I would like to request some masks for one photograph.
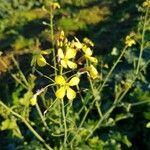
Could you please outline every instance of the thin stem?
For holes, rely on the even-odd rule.
[[[47,144],[46,144],[45,140],[38,134],[28,122],[27,120],[17,113],[12,110],[12,109],[7,106],[1,101],[0,100],[0,105],[1,105],[6,109],[10,111],[8,112],[10,112],[15,116],[22,120],[29,129],[39,141],[43,143],[45,147],[49,150],[54,150]]]
[[[15,74],[11,74],[12,78],[18,83],[24,87],[24,88],[28,90],[28,88],[21,80],[17,78]]]
[[[56,55],[54,45],[54,34],[53,21],[53,16],[54,18],[53,14],[53,10],[51,7],[50,12],[50,29],[51,33],[50,31],[51,35],[51,38],[52,42],[51,40],[52,44],[52,50],[54,63],[54,67],[55,69],[56,67]],[[57,73],[57,71],[58,70],[54,69],[55,75],[56,77]]]
[[[149,103],[150,103],[150,100],[146,100],[141,102],[132,103],[131,106],[132,107],[144,104]]]
[[[44,112],[44,116],[45,116],[49,109],[56,103],[58,99],[56,98],[53,102]]]
[[[88,138],[91,137],[93,133],[100,125],[104,120],[104,119],[108,118],[112,111],[114,110],[115,106],[114,104],[103,116],[99,121],[88,135],[87,134],[86,140],[90,139]]]
[[[91,78],[88,78],[90,83],[91,88],[94,98],[95,100],[96,98],[96,97],[93,84]],[[102,115],[102,113],[100,107],[99,107],[100,105],[97,100],[96,103],[96,107],[99,115],[101,119]],[[97,93],[96,92],[96,94],[97,94]]]
[[[86,111],[81,121],[79,127],[78,125],[78,129],[75,135],[70,142],[70,146],[71,144],[72,146],[73,142],[78,134],[80,130],[80,129],[85,121],[86,118],[88,114],[92,107],[92,105],[90,105],[90,108],[86,110]]]
[[[127,47],[125,47],[118,58],[115,63],[112,67],[105,79],[102,85],[97,88],[99,92],[99,94],[102,92],[103,88],[110,77],[110,76],[114,70],[121,59],[125,52]],[[82,118],[86,118],[85,116],[87,116],[87,115],[90,111],[90,110],[89,108],[85,114],[86,115]],[[92,107],[97,99],[95,98],[92,103],[91,105]],[[90,108],[92,108],[91,106]],[[84,120],[85,120],[86,119],[84,119]]]
[[[137,78],[138,76],[138,74],[137,74],[132,81],[128,86],[121,96],[116,99],[115,100],[112,106],[103,116],[95,126],[89,134],[88,136],[87,134],[86,140],[87,140],[92,136],[93,132],[99,128],[101,124],[104,120],[105,119],[109,117],[112,111],[113,111],[117,104],[118,103],[123,99],[129,90],[130,89]],[[145,65],[146,67],[149,63],[149,61],[146,63],[145,64],[140,70],[141,72],[145,67]]]
[[[80,89],[78,84],[77,87],[76,85],[80,98],[83,105],[83,107],[79,110],[78,114],[80,114],[84,108],[86,112],[87,108],[84,104],[84,100],[81,94]]]
[[[22,79],[26,85],[27,87],[31,87],[30,86],[27,80],[26,79],[26,78],[22,72],[18,64],[18,63],[15,59],[13,55],[12,54],[12,59],[18,70],[22,78]]]
[[[46,75],[45,75],[41,72],[39,70],[35,69],[36,72],[42,77],[44,77],[48,79],[54,83],[54,80]]]
[[[67,129],[66,118],[64,104],[64,100],[62,98],[61,102],[62,100],[62,113],[63,117],[64,129],[64,146],[66,146],[67,138]]]
[[[103,116],[99,121],[88,135],[87,134],[86,140],[87,140],[91,137],[95,130],[97,130],[100,126],[103,121],[109,117],[112,112],[116,107],[117,103],[121,101],[127,93],[131,87],[135,80],[134,81],[133,80],[131,84],[130,82],[130,84],[124,92],[120,97],[121,98],[115,99],[115,100],[112,106],[111,107]]]
[[[102,85],[98,86],[98,89],[97,87],[99,94],[102,92],[103,88],[107,82],[111,75],[114,70],[121,59],[125,52],[127,48],[128,47],[124,47],[124,48],[120,55],[110,70],[105,79]],[[89,109],[87,109],[87,111],[85,113],[79,126],[79,128],[82,126],[88,114],[92,108],[94,104],[97,100],[95,97],[91,104]],[[75,140],[76,136],[76,134],[71,141],[70,143],[73,144],[71,143]],[[108,114],[106,114],[99,120],[102,120],[103,122],[103,118]],[[79,131],[79,130],[78,128],[77,135]],[[98,126],[94,127],[97,128],[97,127]],[[91,96],[90,97],[91,99]]]
[[[147,6],[146,14],[144,20],[144,22],[142,34],[142,38],[141,42],[140,51],[138,62],[136,72],[136,74],[138,74],[140,67],[142,57],[144,48],[144,41],[146,29],[146,24],[148,15],[148,11],[149,9]]]
[[[18,80],[17,76],[11,73],[10,69],[8,69],[9,73],[11,74],[12,78],[14,78],[15,81],[20,84],[26,89],[28,89],[27,85],[24,84],[26,83],[23,83],[19,78]],[[7,67],[7,66],[5,62],[1,59],[0,58],[0,63],[2,63],[2,64],[6,69]]]
[[[99,87],[97,88],[99,92],[100,95],[104,87],[111,75],[114,70],[121,59],[125,52],[127,48],[128,47],[124,47],[124,48],[121,53],[120,55],[110,70],[105,79],[101,86],[97,86]],[[92,103],[92,105],[91,103],[92,107],[97,99],[95,98]],[[87,115],[87,114],[90,110],[89,108],[88,111],[85,115]]]
[[[49,129],[46,122],[45,123],[45,119],[42,113],[38,104],[37,102],[36,104],[36,108],[41,119],[43,123],[47,130],[49,130]]]
[[[125,52],[127,48],[128,47],[124,47],[124,49],[122,51],[120,55],[110,70],[105,79],[103,83],[103,84],[98,87],[99,92],[101,92],[106,83],[110,77],[112,73],[121,59]]]

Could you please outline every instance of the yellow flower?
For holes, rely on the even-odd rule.
[[[34,95],[30,100],[30,104],[33,106],[35,106],[37,102],[37,95]]]
[[[45,59],[42,55],[38,55],[40,56],[37,56],[37,62],[38,66],[42,67],[46,65],[47,63]]]
[[[92,57],[93,52],[92,51],[89,47],[85,46],[82,48],[82,49],[85,54],[84,55],[85,58],[94,63],[97,64],[98,60],[94,57]]]
[[[64,31],[61,31],[59,36],[59,40],[63,40],[65,37]]]
[[[61,48],[58,49],[58,57],[60,58],[60,62],[61,64],[64,68],[68,68],[68,67],[72,69],[73,69],[77,68],[77,64],[71,61],[70,60],[70,59],[75,57],[76,55],[76,50],[72,48],[68,47],[66,50],[65,54]]]
[[[87,69],[91,78],[95,79],[98,78],[98,72],[96,68],[92,65],[91,64],[88,68],[87,66]]]
[[[47,55],[50,54],[46,51],[40,51],[39,53],[34,56],[31,63],[34,64],[32,63],[36,62],[38,66],[43,67],[47,64],[46,60],[43,55]]]
[[[75,41],[72,42],[72,44],[75,48],[80,49],[81,49],[83,45],[82,44],[75,36]]]
[[[145,0],[147,1],[143,2],[143,7],[149,7],[150,9],[150,1],[149,0]]]
[[[60,7],[59,3],[55,2],[53,2],[52,1],[51,6],[54,10],[57,8],[59,9]]]
[[[62,99],[63,99],[66,94],[68,96],[66,97],[70,100],[73,100],[76,96],[76,92],[72,89],[69,87],[72,86],[78,85],[80,80],[79,77],[75,76],[76,77],[71,78],[69,82],[66,82],[65,78],[63,76],[59,75],[55,77],[55,83],[58,85],[60,85],[60,87],[56,92],[56,94],[55,92],[57,98]]]
[[[89,46],[94,47],[94,43],[89,39],[88,38],[84,38],[83,41],[85,43],[88,45],[91,45]]]
[[[131,46],[136,44],[135,40],[130,38],[127,36],[126,39],[125,43],[128,47],[132,47]]]
[[[131,32],[130,34],[126,36],[125,43],[127,47],[131,47],[131,46],[136,44],[136,43],[134,39],[135,33]]]

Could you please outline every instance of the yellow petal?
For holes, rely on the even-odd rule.
[[[83,41],[84,43],[88,44],[93,47],[94,45],[94,44],[90,39],[86,38],[84,38]]]
[[[42,55],[39,55],[37,58],[37,64],[41,67],[45,66],[47,63],[45,59]]]
[[[59,3],[55,2],[53,2],[52,1],[51,6],[54,10],[57,8],[59,9],[60,7]]]
[[[81,49],[82,47],[82,43],[80,43],[80,41],[75,37],[76,42],[73,43],[74,45],[77,49]]]
[[[82,46],[82,42],[81,44],[80,42],[75,36],[75,41],[77,42],[74,42],[74,46],[78,49],[81,49],[83,45]]]
[[[30,99],[30,103],[32,106],[36,105],[37,101],[37,96],[35,95]]]
[[[63,40],[65,36],[64,31],[61,31],[60,34],[59,39],[62,40]]]
[[[60,47],[58,50],[58,57],[63,58],[64,58],[64,54],[62,49]]]
[[[92,50],[88,47],[85,51],[85,55],[87,56],[91,56],[92,54]]]
[[[69,59],[72,58],[74,58],[76,56],[76,52],[77,52],[75,49],[71,48],[67,48],[65,57]]]
[[[73,100],[76,96],[76,92],[69,87],[67,89],[67,97],[69,100]]]
[[[82,44],[79,42],[74,42],[74,46],[78,49],[81,49],[82,48]]]
[[[78,85],[80,81],[79,77],[74,77],[69,81],[68,85],[71,86],[73,86]]]
[[[72,69],[73,69],[77,68],[77,64],[73,62],[68,60],[67,63],[68,67]]]
[[[97,58],[93,57],[88,57],[89,60],[94,63],[97,64],[98,62]]]
[[[136,44],[135,40],[131,39],[127,40],[125,43],[128,47],[132,47],[131,46]]]
[[[91,78],[96,79],[98,77],[98,73],[96,69],[93,65],[89,65],[91,66],[88,68],[89,73]]]
[[[59,75],[55,77],[55,83],[59,85],[65,85],[66,83],[66,82],[63,76]]]
[[[64,86],[62,87],[56,91],[56,94],[55,92],[56,97],[60,99],[64,98],[66,90]]]
[[[65,68],[67,68],[67,62],[69,61],[65,60],[61,60],[61,65]]]

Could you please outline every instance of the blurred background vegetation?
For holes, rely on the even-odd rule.
[[[100,60],[102,59],[101,63],[106,62],[109,66],[113,63],[117,56],[112,56],[111,53],[113,48],[121,48],[126,35],[132,31],[136,31],[139,25],[138,23],[141,18],[141,12],[138,11],[138,5],[142,4],[144,0],[70,0],[57,0],[60,4],[61,8],[56,11],[54,18],[54,27],[55,39],[57,39],[60,30],[64,30],[68,37],[76,36],[80,39],[87,37],[95,43],[95,53]],[[13,92],[15,91],[12,79],[9,75],[9,69],[13,67],[10,59],[9,58],[9,53],[14,52],[18,56],[18,60],[22,64],[21,66],[25,74],[31,71],[30,64],[30,58],[27,54],[23,55],[27,50],[31,51],[37,48],[37,40],[42,50],[51,47],[51,39],[49,26],[46,25],[42,22],[49,22],[49,14],[41,7],[47,2],[44,0],[0,0],[0,49],[3,53],[3,58],[7,65],[7,67],[0,63],[0,98],[4,99],[6,103],[9,102]],[[147,122],[150,121],[150,106],[147,102],[146,104],[133,107],[131,113],[125,120],[118,121],[115,126],[102,129],[97,132],[101,133],[100,137],[104,140],[108,140],[107,142],[111,145],[116,145],[111,148],[117,150],[118,143],[122,143],[124,149],[146,150],[150,149],[150,129],[145,127]],[[131,93],[126,96],[126,102],[138,102],[150,100],[150,80],[149,76],[150,72],[150,66],[148,66],[145,71],[145,76],[141,77],[140,81],[136,83],[136,86]],[[138,57],[137,52],[131,51],[125,55],[126,59],[125,65],[120,65],[112,77],[112,87],[115,86],[115,82],[119,82],[123,79],[126,79],[131,73],[131,62]],[[17,140],[17,138],[11,138],[11,133],[4,131],[0,133],[1,138],[0,143],[0,150],[16,150],[16,148],[22,141]],[[144,55],[144,60],[148,60],[150,57],[149,49],[147,49]],[[114,96],[111,94],[108,97],[107,92],[104,94],[106,100]],[[146,35],[147,41],[150,39],[150,30]],[[33,139],[32,144],[38,145],[40,144]],[[110,86],[107,91],[110,93],[112,92],[112,88]],[[116,110],[113,114],[114,116],[121,110]],[[124,136],[124,135],[128,135],[128,139]],[[26,149],[30,149],[26,144]],[[109,106],[108,102],[105,106]],[[118,116],[119,118],[124,116]],[[130,146],[132,142],[132,148]],[[37,149],[33,147],[31,149]]]

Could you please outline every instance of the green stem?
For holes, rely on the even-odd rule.
[[[84,108],[85,112],[87,109],[87,108],[84,104],[84,100],[81,94],[80,89],[78,84],[77,86],[76,86],[79,93],[80,98],[83,105],[83,107],[79,110],[78,115],[80,115],[80,113],[81,113]]]
[[[22,120],[29,129],[39,141],[43,143],[45,147],[49,150],[54,150],[47,144],[46,144],[45,140],[38,134],[28,122],[27,120],[17,113],[12,110],[12,109],[7,106],[1,101],[0,100],[0,105],[1,105],[6,109],[9,111],[15,116]]]
[[[132,102],[131,107],[140,105],[148,103],[150,103],[150,100],[145,100],[145,101],[133,103]]]
[[[53,14],[53,10],[51,7],[50,12],[50,29],[51,33],[50,31],[51,34],[51,38],[52,42],[51,40],[52,44],[52,49],[54,64],[54,66],[55,70],[54,68],[55,76],[57,75],[56,64],[56,55],[54,45],[54,34],[53,21],[53,16],[54,18]]]
[[[67,129],[66,118],[64,104],[64,100],[62,98],[61,102],[62,100],[62,113],[63,117],[64,129],[64,133],[65,131],[64,136],[64,146],[66,146],[67,138]]]
[[[130,89],[137,78],[138,76],[138,74],[137,74],[132,81],[128,86],[121,96],[116,99],[115,100],[112,106],[103,116],[95,126],[89,134],[88,136],[87,134],[86,140],[88,140],[92,135],[95,130],[99,128],[102,122],[109,117],[111,113],[114,109],[115,108],[116,108],[117,103],[119,103],[125,96],[129,90]],[[139,70],[142,71],[145,67],[146,66],[148,65],[150,61],[149,60],[146,64],[145,62],[145,66],[144,64],[143,67]]]
[[[26,78],[22,72],[19,66],[17,61],[15,59],[13,55],[12,54],[12,59],[17,68],[19,72],[21,77],[22,77],[22,79],[28,88],[29,86],[30,88],[30,86],[27,80],[26,79]]]
[[[127,48],[128,47],[124,47],[124,48],[120,55],[110,70],[105,79],[102,85],[101,86],[97,86],[99,87],[97,88],[99,92],[99,95],[101,93],[104,87],[112,73],[121,59],[125,52]],[[94,104],[97,100],[95,97],[91,104],[89,109],[87,109],[87,111],[85,113],[79,126],[79,128],[82,126],[88,114],[92,108]],[[71,143],[75,140],[76,136],[76,134],[71,141],[70,143],[73,144]],[[99,120],[103,120],[103,118],[108,114],[106,114]],[[78,128],[77,135],[79,131],[79,130]]]
[[[91,131],[87,136],[86,139],[86,141],[93,135],[94,131],[98,129],[103,121],[109,117],[112,112],[116,107],[117,103],[119,103],[124,97],[127,93],[131,87],[135,80],[131,82],[133,83],[129,84],[131,85],[127,87],[127,88],[121,96],[117,99],[116,98],[112,106],[111,107],[103,116]]]
[[[90,105],[90,108],[86,110],[86,111],[81,121],[79,127],[78,125],[78,129],[75,135],[70,142],[70,145],[73,145],[73,143],[80,130],[80,129],[85,121],[86,118],[89,112],[92,108],[92,105]],[[82,108],[84,108],[83,106]]]
[[[112,73],[121,59],[125,52],[127,48],[128,47],[124,47],[124,48],[121,53],[117,60],[116,61],[107,75],[103,83],[103,84],[98,87],[99,92],[101,92],[103,88],[107,82]]]
[[[17,82],[15,83],[20,83],[18,84],[23,85],[21,86],[28,90],[28,88],[21,80],[17,78],[15,74],[11,74],[12,78]]]
[[[49,129],[46,122],[45,123],[45,119],[42,113],[38,104],[37,102],[36,104],[36,108],[41,119],[44,125],[49,132]]]
[[[99,95],[101,93],[103,88],[108,80],[110,76],[119,62],[124,54],[126,50],[126,47],[125,47],[118,58],[115,63],[112,67],[105,79],[102,85],[98,87]],[[83,118],[87,118],[86,117],[87,115],[90,111],[90,109],[88,109]],[[91,109],[97,99],[95,98],[92,103],[90,107]],[[84,119],[84,120],[85,120],[86,119]]]
[[[88,78],[90,83],[91,88],[94,98],[95,100],[96,98],[96,97],[93,84],[91,78]],[[101,119],[102,116],[102,113],[100,107],[100,103],[99,105],[98,101],[96,101],[96,107],[99,115]],[[96,94],[98,94],[97,92]]]
[[[142,58],[144,47],[144,41],[146,29],[146,25],[148,16],[148,12],[149,8],[147,6],[146,14],[144,20],[144,24],[142,34],[142,38],[141,42],[140,51],[138,62],[136,72],[137,75],[139,71]]]

